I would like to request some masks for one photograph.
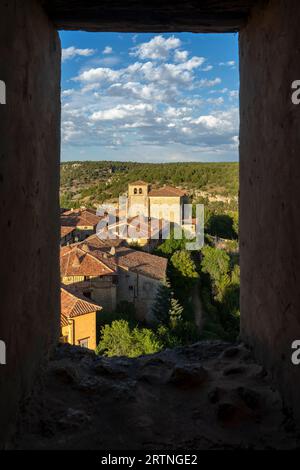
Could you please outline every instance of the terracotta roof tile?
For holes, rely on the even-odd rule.
[[[68,323],[68,318],[74,318],[74,317],[97,311],[102,310],[102,307],[96,303],[85,298],[79,293],[70,289],[68,289],[64,286],[65,287],[61,287],[61,322],[65,327]]]
[[[75,231],[75,227],[65,226],[61,226],[61,238],[62,238],[71,233],[74,231]]]
[[[91,226],[96,227],[101,218],[102,217],[99,217],[93,213],[87,210],[75,210],[71,211],[68,211],[61,214],[61,226],[69,226],[74,227],[87,226]]]
[[[145,186],[146,184],[147,186],[150,184],[142,180],[136,180],[138,181],[130,182],[129,185]]]
[[[148,197],[178,197],[186,195],[186,192],[183,191],[177,188],[169,186],[164,186],[164,187],[156,189],[151,189],[148,195],[150,196]]]
[[[112,275],[115,273],[114,267],[109,263],[104,262],[104,257],[102,260],[98,257],[97,257],[92,253],[85,250],[80,249],[79,245],[72,245],[61,250],[60,262],[60,266],[61,276],[67,277],[70,276],[89,276]]]
[[[163,280],[166,274],[167,264],[167,259],[138,250],[135,250],[126,246],[119,240],[100,240],[97,235],[92,235],[77,246],[85,245],[88,246],[91,254],[96,257],[104,263],[116,269],[119,267],[138,272],[154,279]],[[112,246],[114,247],[114,255],[110,254]]]

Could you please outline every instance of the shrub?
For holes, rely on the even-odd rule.
[[[114,320],[111,325],[105,325],[101,330],[101,338],[95,353],[109,357],[118,356],[137,357],[144,354],[151,354],[159,351],[162,349],[162,345],[152,330],[145,328],[141,328],[135,327],[131,330],[128,322],[124,320]]]

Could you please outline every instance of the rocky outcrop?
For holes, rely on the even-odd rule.
[[[164,351],[160,353],[135,359],[98,357],[92,352],[74,346],[60,345],[57,349],[28,403],[24,403],[15,444],[17,449],[157,449],[161,450],[184,449],[203,449],[272,448],[277,449],[296,448],[299,441],[291,417],[284,408],[279,394],[274,388],[265,370],[253,360],[249,350],[242,345],[231,346],[226,343],[203,341],[187,347]]]

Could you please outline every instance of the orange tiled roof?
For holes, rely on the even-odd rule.
[[[143,251],[135,250],[126,246],[119,240],[100,240],[97,235],[92,235],[79,244],[83,249],[87,248],[92,255],[111,267],[115,267],[115,271],[119,267],[143,274],[154,279],[161,280],[165,278],[167,266],[167,259]],[[114,254],[111,254],[111,248],[114,247]]]
[[[94,302],[86,299],[81,295],[75,291],[72,291],[61,286],[61,326],[68,326],[68,318],[73,318],[82,315],[102,310],[102,307]]]
[[[177,188],[169,186],[164,186],[164,187],[156,189],[151,189],[148,195],[150,196],[148,197],[178,197],[186,195],[187,194],[183,191]]]
[[[64,247],[61,251],[60,262],[60,266],[61,276],[67,277],[70,276],[90,276],[111,275],[115,273],[115,269],[111,263],[107,263],[100,259],[100,257],[96,257],[94,254],[80,248],[80,244],[72,245],[68,247]]]
[[[96,227],[101,218],[96,215],[88,210],[70,210],[72,211],[67,211],[62,214],[61,215],[61,226],[70,226],[74,227],[87,226],[91,226]]]
[[[65,226],[61,226],[61,238],[65,237],[67,235],[75,230],[75,227]]]
[[[147,185],[147,186],[150,184],[142,180],[136,180],[138,181],[130,182],[129,185],[143,186]]]

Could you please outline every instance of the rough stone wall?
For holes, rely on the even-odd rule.
[[[34,0],[0,0],[0,79],[6,83],[7,105],[0,105],[0,190],[1,212],[0,229],[2,246],[0,280],[1,292],[0,339],[6,341],[7,353],[7,365],[0,367],[0,448],[3,446],[13,428],[13,423],[20,401],[29,390],[39,366],[54,338],[58,338],[59,318],[59,199],[60,109],[60,42],[56,31],[45,15],[38,2]]]
[[[240,33],[240,110],[241,118],[240,141],[240,239],[241,261],[241,330],[243,339],[254,346],[255,354],[273,373],[284,395],[287,406],[293,407],[300,420],[300,367],[291,365],[291,342],[300,338],[300,216],[300,136],[299,129],[300,107],[291,103],[291,83],[300,78],[300,30],[299,26],[300,4],[298,0],[272,0],[262,9],[255,8],[246,28]]]
[[[117,295],[118,301],[125,301],[133,303],[135,307],[138,320],[143,321],[149,324],[153,321],[152,312],[152,306],[156,299],[156,294],[160,281],[136,273],[131,271],[126,271],[120,268],[119,273],[117,291]],[[129,288],[133,286],[133,290]]]
[[[162,453],[183,449],[192,455],[195,450],[260,450],[299,449],[300,443],[299,435],[293,427],[293,422],[285,413],[280,396],[264,369],[255,362],[244,346],[233,347],[220,341],[202,341],[193,345],[163,351],[154,355],[145,355],[138,358],[108,358],[95,355],[92,351],[68,345],[60,345],[51,359],[41,381],[36,386],[30,403],[20,418],[19,432],[16,437],[15,448],[25,450],[94,450],[98,451],[117,450],[158,450]]]
[[[108,282],[104,280],[103,282],[98,282],[92,289],[91,296],[92,300],[99,304],[104,309],[102,310],[108,312],[112,312],[116,309],[117,301],[117,293],[116,295],[117,290],[116,286],[110,281]]]
[[[155,302],[158,288],[161,283],[159,280],[154,279],[138,274],[138,296],[135,303],[137,314],[145,320],[147,324],[151,324],[154,319],[152,313],[152,307]]]

